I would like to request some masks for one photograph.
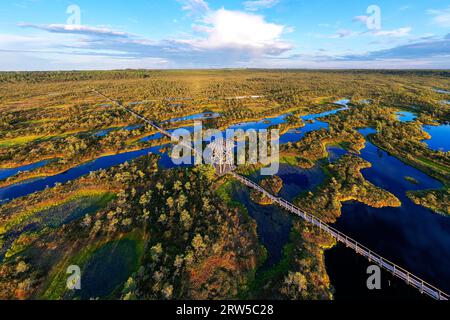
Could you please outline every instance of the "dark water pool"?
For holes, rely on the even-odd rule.
[[[366,160],[372,163],[372,168],[366,169],[362,171],[365,178],[373,184],[391,192],[401,200],[402,204],[401,208],[388,208],[376,209],[357,202],[351,202],[343,204],[342,215],[335,225],[336,228],[354,238],[386,258],[416,274],[432,284],[446,291],[450,291],[450,240],[450,221],[449,217],[437,214],[423,207],[416,205],[406,196],[406,192],[410,190],[436,189],[442,187],[441,183],[412,167],[389,155],[367,141],[367,146],[362,152],[361,156]],[[332,253],[340,248],[334,248],[327,255],[327,266],[331,275],[333,275],[333,268],[339,268],[339,256]],[[331,280],[337,286],[337,291],[346,292],[345,281],[339,278],[339,274],[335,274]],[[407,181],[404,177],[411,177],[418,181],[418,185]],[[354,292],[355,295],[363,295],[368,293],[366,289],[360,292]]]
[[[273,266],[281,260],[284,246],[288,243],[292,224],[292,215],[275,205],[265,206],[257,204],[250,200],[249,191],[246,187],[239,185],[234,191],[233,196],[234,200],[244,205],[247,209],[250,215],[257,223],[257,232],[260,240],[267,250],[268,256],[266,261],[261,269],[265,270]],[[315,188],[324,181],[325,175],[319,166],[309,169],[304,169],[281,163],[278,175],[283,181],[283,187],[279,194],[282,197],[291,201],[301,193]],[[257,182],[265,178],[256,173],[249,178]]]
[[[48,177],[31,180],[29,180],[0,189],[0,201],[5,202],[36,192],[44,190],[48,187],[52,187],[57,183],[65,183],[69,181],[74,180],[91,172],[112,167],[126,162],[150,153],[161,155],[161,159],[159,164],[163,167],[172,167],[173,163],[167,153],[160,153],[161,146],[160,146],[150,148],[119,154],[101,157],[95,160],[70,169],[63,173]]]
[[[442,185],[432,178],[392,157],[368,142],[366,147],[362,152],[362,157],[372,163],[373,167],[362,171],[364,176],[372,183],[395,194],[403,203],[401,208],[374,209],[359,203],[346,203],[343,208],[343,214],[336,224],[338,228],[379,253],[445,290],[450,291],[450,219],[436,214],[411,202],[406,196],[406,191],[437,188]],[[283,248],[288,241],[292,223],[290,215],[275,206],[260,206],[249,200],[249,191],[244,187],[237,187],[232,197],[245,206],[258,225],[258,234],[262,243],[268,249],[268,258],[263,268],[268,268],[281,260]],[[118,165],[149,153],[159,154],[162,147],[158,146],[137,151],[102,157],[54,176],[38,179],[0,189],[0,200],[7,201],[62,183],[76,179],[90,172]],[[351,272],[361,274],[365,262],[361,262],[346,258],[355,256],[339,246],[326,253],[327,268],[332,282],[337,289],[337,296],[344,296],[348,293],[354,297],[365,297],[367,290],[354,290],[352,284],[360,283],[361,276],[351,276]],[[285,184],[279,195],[291,201],[298,194],[312,189],[323,181],[325,175],[320,168],[305,170],[281,164],[279,175]],[[347,100],[342,100],[343,108],[319,114],[305,116],[306,126],[290,131],[281,137],[281,143],[294,142],[300,140],[306,132],[329,127],[316,119],[346,109]],[[231,129],[266,129],[271,125],[285,123],[286,114],[278,117],[234,125]],[[433,137],[429,142],[430,148],[436,141],[436,148],[449,148],[448,127],[427,127]],[[107,259],[111,252],[123,252],[112,248],[102,250],[90,265],[92,277],[106,271],[97,266],[98,257]],[[100,295],[113,288],[115,284],[106,285],[105,292],[97,292],[95,287],[103,282],[101,276],[98,280],[92,279],[92,286],[87,288],[86,297]],[[339,159],[346,151],[336,146],[328,147],[331,162]],[[169,168],[174,166],[168,155],[163,152],[160,163],[162,167]],[[119,261],[112,269],[128,270],[129,261]],[[394,286],[393,295],[400,293],[404,296],[403,288],[393,280]],[[401,120],[412,121],[414,115],[403,114]],[[405,176],[412,177],[418,181],[417,186],[406,180]],[[125,251],[131,250],[130,244],[123,244]],[[363,134],[372,133],[373,129],[361,130]],[[118,274],[117,278],[122,280],[127,272]],[[148,137],[147,141],[158,138],[157,134]],[[251,178],[258,181],[258,175]],[[346,265],[349,260],[355,262]]]
[[[111,242],[98,249],[90,258],[83,268],[82,288],[79,294],[81,299],[85,300],[98,297],[103,298],[110,296],[116,289],[126,281],[136,269],[139,259],[137,245],[135,241],[127,239]]]
[[[21,172],[25,172],[34,170],[44,166],[53,160],[45,160],[43,161],[42,161],[27,165],[15,168],[1,169],[0,170],[0,180],[3,180],[13,176]]]
[[[422,128],[432,137],[428,140],[424,140],[428,147],[434,150],[446,152],[450,151],[450,145],[449,141],[450,137],[450,124],[442,124],[434,126],[426,125]],[[413,121],[417,119],[417,114],[413,112],[406,111],[402,111],[397,113],[399,120],[403,122],[408,122]]]
[[[424,126],[424,130],[431,135],[431,139],[424,141],[431,149],[446,152],[450,152],[450,142],[449,144],[450,136],[450,124],[445,125],[433,126]]]
[[[218,113],[212,112],[205,112],[201,113],[192,115],[173,118],[169,120],[162,122],[163,124],[166,123],[172,123],[185,121],[204,120],[214,119],[219,117],[222,116]]]

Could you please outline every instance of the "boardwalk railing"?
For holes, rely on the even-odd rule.
[[[117,106],[122,108],[128,112],[149,125],[156,130],[160,132],[167,137],[191,150],[196,154],[198,155],[198,151],[189,144],[186,143],[166,130],[164,129],[155,122],[150,120],[146,118],[140,114],[125,106],[120,102],[112,99],[109,97],[98,91],[94,89],[91,89],[93,92],[103,97],[111,102]]]
[[[281,198],[276,197],[254,182],[234,172],[229,173],[239,181],[247,186],[260,192],[277,204],[288,211],[293,213],[309,223],[317,227],[334,237],[337,241],[342,243],[367,259],[393,274],[395,276],[403,280],[409,285],[414,287],[424,294],[436,300],[449,300],[449,295],[433,286],[417,276],[386,259],[334,228],[323,222],[321,220],[314,216],[305,212],[291,203]]]
[[[449,300],[449,295],[402,268],[370,250],[356,241],[312,215],[305,212],[284,199],[276,197],[252,181],[232,171],[229,171],[235,178],[250,188],[257,190],[288,211],[292,212],[306,221],[334,237],[338,242],[342,242],[348,247],[352,249],[357,253],[367,258],[369,261],[377,264],[382,268],[390,272],[395,276],[403,280],[408,284],[416,288],[423,294],[427,295],[436,300]],[[93,88],[92,91],[105,98],[118,106],[123,108],[127,111],[151,126],[166,136],[184,145],[185,144],[154,122],[126,107],[119,102],[108,97]],[[195,151],[192,147],[186,144],[186,146]]]

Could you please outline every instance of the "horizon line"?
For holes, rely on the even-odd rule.
[[[263,70],[278,71],[276,70],[307,71],[450,71],[450,69],[440,68],[274,68],[268,67],[260,68],[256,67],[248,68],[240,68],[227,67],[223,68],[147,68],[131,68],[109,69],[66,69],[44,70],[46,69],[38,70],[0,70],[0,73],[5,73],[46,72],[97,72],[120,71],[240,71]]]

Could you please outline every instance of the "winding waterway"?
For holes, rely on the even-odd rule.
[[[365,178],[375,185],[391,192],[401,200],[402,206],[398,208],[387,208],[377,209],[358,202],[348,202],[343,205],[342,215],[336,223],[335,227],[394,262],[448,292],[450,288],[450,272],[449,268],[450,254],[450,218],[437,214],[421,206],[416,205],[407,197],[406,192],[411,190],[437,189],[442,187],[441,183],[412,167],[389,155],[367,141],[366,148],[361,152],[361,157],[370,162],[372,167],[362,171]],[[347,285],[350,279],[336,290],[341,293],[343,297],[355,295],[355,292],[347,292],[352,287]],[[340,262],[327,259],[329,269],[335,267]],[[411,177],[418,181],[417,185],[404,178]],[[365,278],[360,278],[361,284],[365,286]],[[365,294],[368,288],[363,288],[361,294]],[[343,283],[338,279],[331,279],[339,283]],[[337,247],[332,250],[341,250]],[[329,253],[328,257],[334,256]]]
[[[361,157],[372,163],[372,167],[362,171],[365,178],[374,184],[395,194],[402,202],[402,207],[375,209],[360,203],[352,202],[344,204],[341,218],[336,222],[336,227],[379,253],[443,289],[450,292],[450,218],[436,214],[429,210],[415,204],[407,198],[406,192],[410,190],[436,189],[441,187],[441,183],[412,167],[407,165],[367,142],[366,148],[362,150]],[[4,202],[52,187],[57,183],[63,183],[76,179],[93,171],[110,168],[150,153],[161,154],[160,165],[164,168],[170,168],[174,166],[168,155],[160,152],[161,145],[136,151],[101,157],[57,175],[27,181],[0,189],[0,201]],[[247,188],[237,187],[233,195],[234,199],[243,204],[257,223],[259,238],[267,250],[268,257],[262,269],[268,269],[280,261],[284,246],[288,243],[292,222],[292,217],[276,206],[260,206],[250,201]],[[349,266],[342,267],[342,258],[348,256],[339,245],[326,253],[326,262],[332,283],[336,288],[336,298],[344,298],[353,296],[364,296],[367,291],[364,277],[352,277],[348,272],[352,270]],[[325,175],[319,166],[309,169],[302,169],[282,163],[279,174],[285,184],[279,195],[290,201],[303,192],[312,190],[324,181]],[[346,100],[340,102],[343,107],[325,113],[303,116],[306,126],[289,131],[281,137],[281,143],[297,142],[308,132],[324,128],[329,125],[316,119],[347,109]],[[424,126],[433,139],[425,141],[431,148],[448,151],[450,147],[450,125]],[[286,114],[277,117],[238,124],[230,127],[232,129],[266,129],[270,126],[286,122]],[[6,178],[21,171],[32,170],[45,165],[46,161],[14,169],[0,170],[0,178]],[[335,161],[347,152],[343,149],[334,146],[328,148],[330,161]],[[412,121],[416,118],[413,113],[404,112],[399,115],[401,121]],[[156,133],[140,140],[147,141],[161,138],[161,134]],[[353,264],[353,271],[361,273],[360,262]],[[418,185],[407,181],[404,177],[411,177],[418,181]],[[372,129],[360,130],[365,135],[373,133]],[[257,181],[262,178],[255,174],[251,178]],[[192,130],[192,126],[185,129]],[[179,121],[185,121],[186,117]]]
[[[449,141],[450,137],[450,124],[439,124],[435,125],[424,125],[422,129],[432,137],[428,140],[424,140],[430,149],[446,152],[450,151],[450,145]],[[397,113],[397,115],[399,120],[403,122],[409,122],[417,120],[417,116],[414,112],[406,111],[401,111]]]
[[[45,160],[43,161],[42,161],[23,166],[17,167],[16,168],[0,169],[0,180],[6,179],[13,176],[18,174],[21,172],[26,172],[35,170],[48,164],[51,160]]]

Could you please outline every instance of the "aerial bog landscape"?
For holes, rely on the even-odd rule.
[[[129,111],[135,112],[173,133],[177,128],[191,129],[199,119],[206,128],[278,129],[280,137],[278,174],[267,177],[261,176],[258,163],[236,166],[234,173],[245,177],[366,246],[381,256],[442,290],[450,292],[450,251],[449,187],[450,181],[450,110],[443,102],[450,94],[435,89],[450,87],[447,72],[320,71],[205,70],[201,71],[140,71],[29,73],[5,73],[1,75],[1,104],[0,273],[0,296],[4,299],[111,299],[313,299],[354,298],[372,294],[365,289],[366,281],[359,276],[370,263],[336,241],[333,235],[313,226],[256,190],[251,190],[231,174],[217,175],[213,164],[176,166],[170,158],[171,139]],[[79,266],[83,273],[81,290],[69,290],[66,285],[68,266]],[[394,295],[400,291],[411,298],[419,298],[420,293],[393,278],[386,294]],[[114,98],[114,103],[90,89]]]
[[[0,4],[0,243],[0,302],[46,300],[71,303],[131,305],[182,316],[218,317],[245,315],[278,316],[302,310],[301,306],[338,305],[342,302],[371,301],[428,303],[450,299],[450,7],[448,1],[365,1],[235,0],[91,1],[18,0]]]

